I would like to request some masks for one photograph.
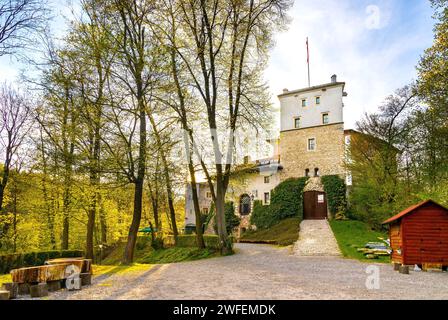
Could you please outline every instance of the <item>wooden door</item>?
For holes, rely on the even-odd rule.
[[[311,220],[322,220],[327,218],[327,201],[325,192],[313,191],[307,191],[309,192],[304,192],[303,197],[304,219]]]

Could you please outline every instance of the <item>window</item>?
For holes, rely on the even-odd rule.
[[[205,214],[203,215],[208,214],[208,208],[204,207],[203,209],[202,207],[202,214]]]
[[[212,196],[211,192],[206,192],[206,196],[208,199],[212,198]]]
[[[301,102],[302,107],[306,107],[307,105],[307,99],[302,99]]]
[[[319,169],[320,168],[315,168],[314,171],[314,175],[315,177],[319,177],[320,174]]]
[[[308,151],[314,151],[316,148],[316,140],[315,138],[311,138],[309,139],[308,140]]]
[[[265,176],[264,179],[264,183],[266,184],[270,183],[270,177],[269,176]]]
[[[265,192],[264,195],[264,203],[265,205],[269,205],[270,203],[270,192]]]
[[[321,100],[320,96],[319,96],[315,98],[316,105],[320,105],[320,98]]]
[[[249,215],[251,210],[251,199],[249,195],[245,194],[240,197],[240,204],[239,209],[240,215]]]
[[[322,123],[324,124],[328,124],[329,122],[329,115],[328,113],[324,113],[323,115],[322,113]]]
[[[294,126],[296,129],[300,128],[300,118],[295,118],[294,121]]]
[[[307,168],[306,170],[305,168],[305,177],[309,177],[309,172],[311,171]]]

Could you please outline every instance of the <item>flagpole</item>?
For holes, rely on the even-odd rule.
[[[307,54],[307,59],[308,75],[308,86],[311,87],[310,80],[310,67],[309,50],[309,44],[308,37],[306,38]]]

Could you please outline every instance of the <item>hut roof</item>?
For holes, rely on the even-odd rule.
[[[381,224],[388,224],[397,220],[412,212],[416,209],[420,207],[429,203],[432,203],[448,211],[448,209],[439,204],[434,201],[430,199],[428,199],[406,209],[402,211],[396,215],[388,219]]]

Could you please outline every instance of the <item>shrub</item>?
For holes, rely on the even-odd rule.
[[[343,179],[337,175],[328,175],[321,178],[325,193],[327,194],[328,204],[330,212],[335,217],[337,214],[344,215],[346,210],[346,187],[345,183]]]
[[[274,207],[272,211],[276,218],[276,221],[279,221],[289,217],[294,217],[298,216],[301,220],[303,217],[303,190],[307,181],[307,178],[291,178],[286,180],[281,183],[272,191],[271,200],[271,205]]]
[[[261,201],[254,201],[253,211],[251,217],[251,223],[262,229],[268,228],[274,225],[280,221],[292,217],[297,217],[301,220],[303,217],[303,190],[306,184],[307,178],[291,178],[282,182],[272,191],[271,198],[271,203],[267,206],[263,206]]]
[[[235,213],[234,203],[232,202],[226,202],[225,205],[225,209],[226,229],[228,234],[231,234],[234,228],[238,227],[240,224],[241,220]]]
[[[45,251],[24,253],[10,254],[4,255],[0,255],[0,274],[9,273],[13,269],[25,267],[39,266],[44,264],[46,260],[60,258],[65,258],[80,257],[84,255],[84,252],[80,250],[62,250],[60,251],[54,250],[52,251]]]
[[[255,200],[253,204],[253,209],[252,214],[250,218],[250,223],[257,226],[257,228],[262,229],[268,228],[274,224],[275,224],[275,215],[270,212],[272,211],[270,207],[271,206],[264,206],[260,200]]]

